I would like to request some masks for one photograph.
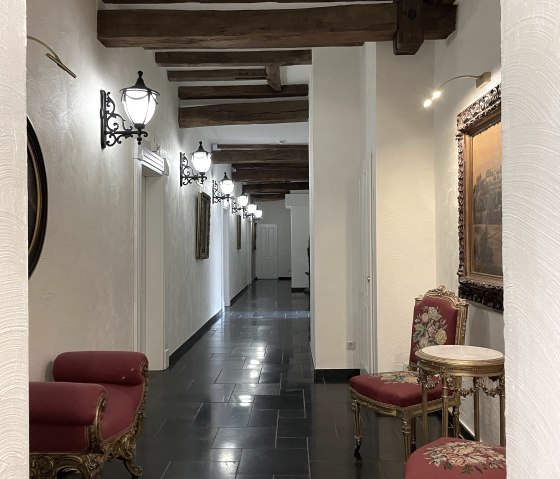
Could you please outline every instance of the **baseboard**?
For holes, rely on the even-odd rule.
[[[300,287],[302,288],[299,287],[295,288],[291,288],[291,291],[294,292],[305,292],[306,288]]]
[[[360,374],[360,369],[315,369],[314,374],[314,381],[317,382],[342,383],[348,382],[350,378],[356,376]]]
[[[278,277],[278,280],[285,281],[291,281],[291,275],[290,277],[286,276],[285,276]]]
[[[238,300],[241,295],[245,293],[248,289],[248,285],[247,285],[238,293],[230,300],[230,307]]]
[[[218,321],[223,311],[220,311],[211,318],[195,333],[188,339],[178,348],[169,356],[169,367],[172,367],[185,353],[189,351],[200,338],[209,330],[214,323]]]

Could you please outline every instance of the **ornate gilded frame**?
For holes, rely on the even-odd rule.
[[[28,277],[30,277],[36,266],[42,250],[46,234],[48,201],[47,182],[46,171],[43,156],[37,136],[29,119],[27,119],[27,166],[28,170],[27,177],[28,199]]]
[[[459,267],[457,272],[459,279],[459,297],[479,303],[494,310],[503,311],[503,280],[501,276],[495,276],[476,274],[472,272],[470,264],[470,247],[469,226],[471,212],[470,203],[470,191],[467,191],[468,177],[471,168],[472,156],[469,152],[469,144],[473,137],[501,121],[501,89],[498,85],[457,115],[458,168],[458,195],[459,217],[458,224],[459,246]]]
[[[210,227],[210,216],[211,200],[208,194],[200,192],[198,196],[196,236],[196,259],[205,259],[209,258]]]

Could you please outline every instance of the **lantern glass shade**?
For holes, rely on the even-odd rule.
[[[159,94],[158,92],[147,87],[142,78],[143,73],[140,70],[138,73],[139,77],[135,85],[121,90],[121,100],[124,106],[127,115],[136,128],[142,128],[150,121],[154,114]]]
[[[198,172],[202,173],[206,173],[210,167],[211,163],[211,154],[204,149],[201,142],[199,142],[199,148],[190,155],[192,160],[193,166]]]
[[[226,173],[224,173],[224,177],[220,182],[220,188],[224,195],[229,195],[233,192],[234,188],[234,182],[228,178]]]
[[[246,207],[248,204],[249,199],[248,196],[243,194],[244,195],[241,195],[237,198],[237,202],[240,207]]]
[[[254,214],[255,219],[258,219],[262,218],[263,213],[262,210],[258,209],[257,209]]]
[[[247,214],[251,214],[250,215],[254,214],[257,209],[257,205],[252,203],[247,206]]]

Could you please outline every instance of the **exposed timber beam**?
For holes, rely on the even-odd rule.
[[[220,66],[237,67],[266,66],[271,64],[275,64],[280,66],[303,65],[307,65],[311,64],[312,58],[311,50],[279,50],[275,51],[212,52],[155,52],[155,60],[158,65],[164,67],[215,67]],[[264,78],[266,78],[266,73],[263,68]]]
[[[266,69],[268,86],[272,89],[278,92],[282,91],[282,87],[280,73],[280,65],[268,65],[264,68]]]
[[[252,163],[238,164],[234,165],[235,170],[239,171],[244,170],[272,170],[281,169],[304,170],[308,170],[308,163],[286,163],[266,162],[264,163]]]
[[[210,70],[191,70],[169,71],[167,73],[169,81],[174,82],[205,81],[227,81],[250,80],[266,80],[267,78],[266,70],[264,68],[260,69],[232,69]]]
[[[297,182],[309,182],[309,172],[307,169],[295,170],[284,168],[283,169],[273,170],[237,170],[232,173],[232,180],[234,181],[252,183],[274,183]]]
[[[216,147],[217,150],[258,150],[267,149],[290,150],[304,150],[308,151],[308,144],[281,144],[277,143],[275,144],[217,144]]]
[[[232,164],[237,167],[238,165],[270,162],[279,163],[300,163],[307,166],[309,160],[308,149],[293,150],[275,149],[264,149],[262,150],[225,150],[213,151],[212,156],[212,163],[217,164]]]
[[[243,186],[243,192],[247,194],[281,194],[279,193],[286,194],[293,190],[305,190],[309,189],[309,182],[300,182],[292,183],[286,182],[288,183],[260,184],[249,184]]]
[[[212,49],[321,47],[354,45],[369,41],[392,41],[397,31],[397,3],[383,3],[336,6],[293,10],[289,9],[269,10],[233,10],[229,11],[207,10],[98,10],[98,40],[107,47],[190,48]],[[422,16],[422,30],[425,39],[444,39],[455,30],[456,7],[452,5],[424,5]],[[266,64],[281,64],[275,61]]]
[[[285,101],[250,103],[238,103],[202,106],[185,108],[179,108],[179,126],[182,128],[229,125],[260,124],[303,122],[308,121],[308,101],[301,100],[297,101]]]
[[[251,195],[251,200],[253,203],[257,203],[269,201],[273,201],[282,200],[286,197],[284,195],[288,193],[279,193],[277,194],[263,194]]]
[[[414,55],[421,46],[424,40],[423,21],[423,0],[400,0],[397,4],[397,31],[393,41],[393,50],[396,55]]]
[[[308,85],[303,84],[297,85],[285,85],[280,91],[276,91],[267,85],[245,85],[223,86],[181,86],[178,90],[179,98],[183,100],[218,99],[255,99],[270,98],[293,97],[304,97],[308,96]]]

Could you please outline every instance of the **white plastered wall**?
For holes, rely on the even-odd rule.
[[[289,209],[290,216],[291,236],[291,288],[305,288],[309,287],[309,276],[305,273],[309,271],[308,252],[307,252],[309,237],[309,194],[306,192],[295,191],[285,197],[285,207]]]
[[[361,76],[363,57],[360,47],[346,48],[321,48],[313,49],[312,77],[310,91],[310,204],[311,264],[311,339],[315,369],[344,369],[349,367],[346,349],[347,325],[351,320],[349,310],[351,300],[348,296],[348,272],[350,257],[350,232],[347,227],[347,220],[355,206],[350,193],[360,172],[362,153],[362,141],[363,97],[361,85]]]
[[[422,108],[422,98],[433,84],[433,44],[426,41],[415,56],[394,56],[391,43],[377,43],[376,106],[375,207],[375,234],[377,269],[376,275],[377,319],[377,344],[378,370],[383,371],[401,369],[408,360],[414,298],[419,294],[435,286],[435,238],[433,128],[432,116]]]
[[[159,105],[147,129],[149,135],[143,144],[148,147],[157,142],[169,164],[169,176],[164,177],[165,338],[167,351],[171,354],[221,308],[221,220],[214,205],[211,212],[210,259],[195,260],[196,202],[198,186],[179,187],[179,152],[191,153],[205,137],[203,132],[183,132],[177,125],[177,88],[167,81],[165,70],[156,66],[152,52],[137,48],[119,49],[104,48],[97,40],[96,19],[97,3],[87,0],[28,0],[28,33],[48,43],[78,76],[75,80],[46,58],[44,48],[34,43],[28,44],[27,112],[34,124],[45,159],[49,194],[49,207],[46,237],[43,252],[29,284],[30,344],[30,374],[32,379],[39,380],[49,376],[49,364],[56,355],[67,350],[106,349],[132,349],[134,334],[134,139],[125,139],[122,144],[102,150],[99,143],[99,89],[110,91],[120,113],[125,114],[119,99],[119,89],[135,83],[137,70],[143,70],[146,83],[160,92]],[[201,189],[211,195],[211,181],[207,181]]]
[[[277,224],[277,237],[278,277],[291,277],[291,230],[290,213],[285,206],[284,200],[277,200],[275,201],[268,201],[259,203],[258,206],[263,212],[263,218],[262,222],[268,224]]]
[[[458,251],[458,169],[457,144],[455,139],[457,114],[500,82],[500,0],[464,0],[459,3],[456,32],[449,40],[435,42],[435,72],[434,85],[438,85],[455,76],[466,74],[478,75],[485,71],[492,72],[492,82],[476,90],[474,79],[458,80],[447,85],[442,96],[425,115],[434,118],[435,167],[436,243],[436,272],[437,284],[444,284],[449,288],[456,291],[458,286],[457,271],[459,262]],[[483,307],[476,303],[469,303],[466,344],[492,348],[503,351],[504,347],[502,314]],[[497,443],[499,438],[497,401],[482,396],[481,401],[481,435],[484,440]],[[472,401],[465,400],[461,413],[463,423],[472,431],[474,427]]]
[[[559,41],[560,7],[559,2],[540,0],[533,1],[509,0],[502,3],[502,66],[503,88],[502,92],[503,170],[503,248],[505,288],[504,295],[505,343],[506,359],[507,473],[509,479],[546,479],[558,477],[560,469],[560,456],[557,451],[560,417],[557,413],[560,388],[559,320],[560,316],[560,235],[560,93],[560,45]]]
[[[25,110],[26,106],[25,89],[25,36],[26,32],[25,17],[25,3],[18,0],[4,2],[0,11],[0,439],[0,477],[10,479],[29,477],[28,456],[28,343],[27,226],[27,175]]]

